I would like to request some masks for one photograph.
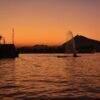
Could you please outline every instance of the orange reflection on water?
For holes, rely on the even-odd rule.
[[[71,57],[63,58],[57,58],[58,54],[41,54],[31,55],[25,54],[27,55],[20,55],[20,57],[14,60],[0,60],[0,65],[1,63],[0,70],[0,94],[1,98],[10,97],[10,99],[20,99],[29,98],[27,99],[34,98],[80,98],[84,97],[87,98],[100,98],[99,93],[99,86],[100,82],[99,78],[100,76],[99,74],[100,68],[98,67],[100,63],[99,62],[100,55],[82,55],[82,57],[76,58],[77,59]],[[95,63],[93,62],[94,60],[95,62]]]

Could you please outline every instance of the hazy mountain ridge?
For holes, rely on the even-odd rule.
[[[70,40],[59,46],[53,46],[41,45],[37,45],[30,47],[24,47],[18,48],[18,51],[21,53],[65,53],[65,52],[69,53],[73,52],[72,38],[71,40],[70,38]],[[74,38],[77,52],[82,53],[89,53],[100,52],[100,41],[95,40],[87,38],[87,37],[79,35],[75,36]]]

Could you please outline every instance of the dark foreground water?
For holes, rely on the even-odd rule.
[[[81,57],[73,58],[74,57],[58,58],[56,57],[60,54],[30,54],[26,54],[24,55],[20,55],[20,57],[15,59],[15,60],[12,59],[0,60],[0,100],[50,100],[52,99],[57,100],[61,99],[72,100],[91,100],[100,99],[100,54],[89,54],[81,55]]]

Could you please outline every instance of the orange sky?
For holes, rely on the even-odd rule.
[[[100,0],[0,0],[0,34],[1,34],[6,38],[6,42],[9,43],[11,43],[11,33],[13,26],[15,30],[15,42],[17,46],[41,44],[54,45],[59,45],[66,41],[66,34],[68,30],[69,30],[73,31],[74,35],[79,34],[98,40],[100,40],[100,10],[99,12],[100,4]]]

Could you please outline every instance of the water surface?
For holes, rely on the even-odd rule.
[[[74,58],[69,55],[68,56],[70,57],[62,58],[57,58],[57,56],[62,55],[64,54],[21,54],[19,58],[13,59],[9,59],[3,60],[5,59],[0,60],[0,100],[33,100],[37,99],[39,100],[44,99],[42,100],[59,99],[65,99],[65,98],[69,100],[74,98],[74,99],[78,100],[78,98],[83,100],[90,100],[100,98],[100,54],[83,54],[85,55],[79,54],[82,56],[80,57]]]

